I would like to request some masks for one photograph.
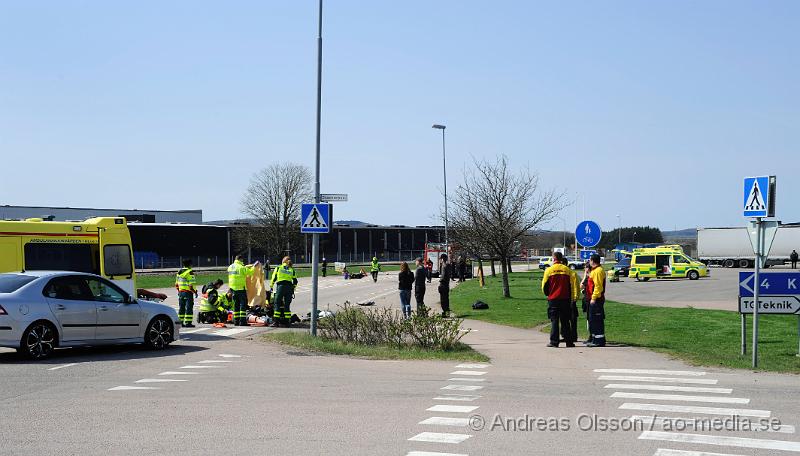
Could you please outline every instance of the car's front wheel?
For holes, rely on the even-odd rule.
[[[688,272],[687,277],[691,280],[698,280],[700,276],[699,275],[698,271],[694,270],[692,270]]]
[[[44,359],[52,355],[57,344],[57,336],[55,327],[51,323],[44,321],[37,321],[30,325],[23,334],[18,351],[28,358],[36,360]]]
[[[166,348],[173,340],[173,326],[169,319],[163,316],[154,318],[150,323],[147,328],[144,336],[145,344],[150,349],[158,350]]]

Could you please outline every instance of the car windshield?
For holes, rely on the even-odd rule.
[[[37,277],[19,274],[0,274],[0,293],[12,293],[36,279]]]
[[[631,261],[632,260],[628,257],[621,259],[617,264],[617,266],[629,266]]]

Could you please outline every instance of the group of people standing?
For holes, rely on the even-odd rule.
[[[568,347],[574,347],[578,337],[577,323],[578,317],[577,303],[581,290],[583,294],[583,311],[586,315],[590,337],[584,344],[589,347],[603,347],[606,343],[604,325],[605,312],[604,314],[606,274],[601,264],[600,256],[596,254],[592,255],[585,268],[584,276],[579,285],[577,273],[568,267],[566,258],[559,252],[554,252],[553,257],[553,264],[546,269],[542,281],[542,290],[548,300],[548,317],[551,322],[550,342],[547,347],[558,347],[562,339]]]
[[[403,314],[405,318],[410,318],[412,313],[411,304],[411,294],[413,290],[418,312],[426,308],[424,303],[424,299],[426,292],[426,283],[431,283],[431,270],[421,257],[415,260],[416,268],[414,272],[411,271],[407,262],[402,262],[400,266],[400,272],[398,276],[398,286],[402,310]],[[440,271],[439,284],[437,290],[439,294],[442,311],[442,317],[446,318],[450,316],[449,298],[451,274],[451,268],[447,267],[447,255],[443,253],[440,257],[441,264]]]

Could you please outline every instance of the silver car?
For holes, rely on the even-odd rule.
[[[33,359],[42,359],[51,355],[56,347],[132,343],[142,343],[153,349],[162,349],[179,338],[179,324],[177,312],[169,306],[149,301],[136,299],[108,280],[92,274],[69,272],[32,271],[28,272],[0,274],[0,346],[15,348],[21,353]]]

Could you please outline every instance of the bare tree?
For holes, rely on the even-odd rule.
[[[510,260],[526,234],[552,219],[564,207],[563,194],[553,190],[544,190],[540,188],[538,175],[524,167],[515,173],[510,169],[507,157],[500,155],[493,162],[475,159],[473,166],[464,171],[464,181],[457,188],[451,202],[453,207],[449,219],[458,236],[463,235],[469,239],[459,239],[473,247],[477,245],[491,256],[500,260],[503,283],[503,297],[511,297],[508,277]]]
[[[312,174],[306,166],[286,162],[273,164],[257,172],[252,176],[247,190],[241,201],[242,212],[253,219],[257,228],[248,233],[250,242],[266,251],[269,256],[279,256],[283,252],[295,249],[302,238],[299,232],[301,204],[312,199]]]

